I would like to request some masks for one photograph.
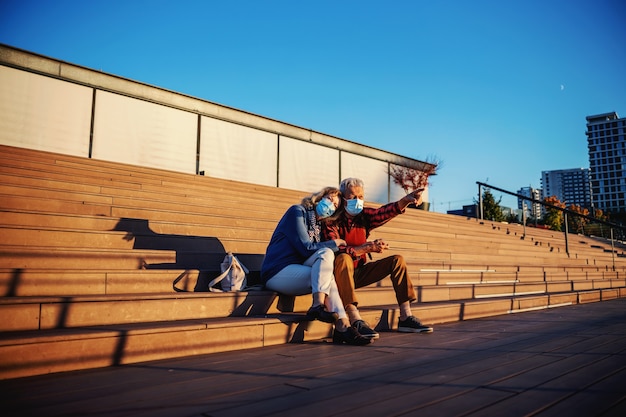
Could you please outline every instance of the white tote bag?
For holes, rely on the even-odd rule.
[[[247,268],[242,264],[239,261],[232,253],[228,253],[221,264],[221,269],[222,273],[211,281],[208,286],[210,291],[215,292],[223,292],[240,291],[244,290],[247,285],[247,275],[249,272]],[[221,289],[217,288],[217,284],[220,284]]]

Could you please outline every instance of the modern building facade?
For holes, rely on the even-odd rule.
[[[592,209],[592,191],[590,177],[590,168],[578,168],[574,169],[555,170],[547,171],[542,171],[542,181],[543,197],[556,197],[567,206],[574,205],[589,209]]]
[[[536,218],[540,218],[543,213],[541,204],[520,198],[518,198],[518,209],[522,210],[526,209],[526,212],[528,216]],[[523,187],[517,191],[517,195],[522,195],[529,198],[540,201],[543,199],[542,190],[531,187]]]
[[[593,198],[593,207],[602,210],[606,213],[626,213],[626,118],[619,118],[616,112],[586,116],[587,124],[587,136]]]

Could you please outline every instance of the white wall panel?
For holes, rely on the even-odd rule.
[[[389,186],[388,166],[387,162],[377,160],[346,152],[341,152],[341,178],[354,177],[359,178],[364,181],[365,200],[372,202],[385,203],[389,201],[389,196],[388,192]]]
[[[97,91],[96,97],[93,146],[92,154],[93,158],[170,170],[179,172],[196,173],[197,123],[198,115],[176,109],[103,91]]]
[[[204,171],[206,176],[228,179],[270,186],[277,186],[277,164],[278,138],[275,134],[203,116],[201,122],[200,171]]]
[[[279,144],[279,187],[284,188],[314,192],[328,186],[339,187],[339,150],[281,136]]]
[[[91,116],[92,89],[52,78],[26,72],[0,65],[0,143],[7,145],[88,157]]]
[[[400,188],[389,182],[385,152],[302,129],[289,125],[151,87],[82,68],[75,68],[70,64],[43,59],[20,52],[13,65],[34,62],[33,71],[47,70],[49,76],[0,65],[0,144],[89,157],[90,132],[93,112],[93,158],[189,173],[196,173],[198,133],[201,135],[199,169],[210,176],[310,192],[337,183],[343,178],[350,176],[362,178],[365,182],[366,199],[373,202],[387,203],[390,191],[392,201],[402,196]],[[75,83],[54,78],[60,73],[72,80],[79,73]],[[80,85],[88,79],[96,88],[94,109],[94,88]],[[119,93],[109,92],[114,87]],[[402,160],[394,155],[392,159]]]
[[[406,195],[405,191],[398,185],[393,182],[393,179],[391,179],[390,190],[390,201],[396,201]]]

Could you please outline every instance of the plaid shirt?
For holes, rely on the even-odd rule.
[[[365,255],[357,256],[354,248],[367,242],[371,230],[381,226],[405,211],[400,209],[397,202],[392,202],[377,208],[364,207],[363,211],[358,215],[354,217],[349,217],[343,214],[334,222],[323,222],[322,231],[323,240],[327,240],[342,239],[346,240],[347,246],[339,246],[339,253],[346,253],[351,256],[354,261],[355,268],[367,262],[367,258]]]

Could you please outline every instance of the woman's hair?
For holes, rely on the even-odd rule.
[[[341,193],[339,189],[335,187],[326,187],[321,190],[310,195],[302,199],[301,204],[308,210],[314,208],[316,204],[326,196],[331,197],[336,195],[339,196],[340,202],[339,206],[333,215],[322,220],[333,220],[337,218],[341,213],[343,209],[343,204],[341,204],[342,198]]]
[[[364,184],[362,180],[358,178],[347,178],[343,180],[342,180],[340,184],[340,191],[342,195],[346,195],[350,188],[357,186],[356,187],[364,188]]]

